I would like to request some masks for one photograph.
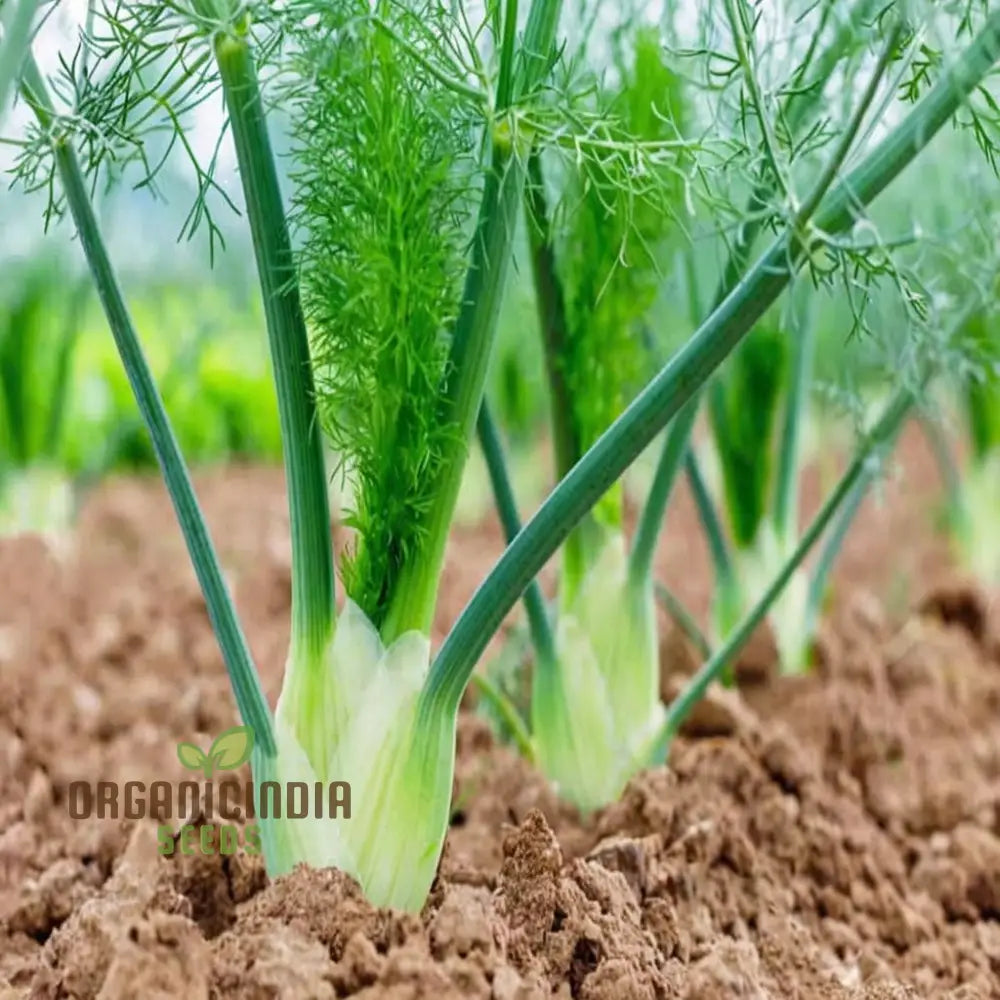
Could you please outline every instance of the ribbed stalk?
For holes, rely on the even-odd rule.
[[[500,109],[505,109],[509,106],[513,96],[514,78],[514,70],[516,55],[516,39],[518,8],[518,0],[506,0],[503,17],[500,62],[500,66],[496,94],[496,106]]]
[[[479,413],[478,430],[480,445],[486,461],[497,508],[507,543],[512,542],[521,529],[521,522],[506,466],[500,434],[485,399]],[[525,591],[524,602],[532,640],[538,661],[537,669],[550,669],[555,661],[555,644],[541,589],[536,578],[529,584]]]
[[[496,564],[453,627],[433,667],[426,697],[429,701],[444,697],[456,707],[481,652],[527,585],[579,521],[668,422],[682,408],[782,292],[801,263],[803,250],[797,234],[802,231],[801,219],[798,228],[777,238],[737,287],[564,478]],[[867,205],[891,183],[945,124],[1000,57],[1000,12],[995,12],[960,58],[901,123],[826,197],[815,221],[819,229],[828,233],[842,232],[852,224],[859,207]]]
[[[138,406],[148,430],[205,600],[216,637],[219,642],[242,720],[253,729],[258,754],[273,756],[275,745],[269,709],[189,477],[188,472],[140,344],[91,204],[87,184],[71,143],[58,135],[58,126],[47,89],[32,55],[26,58],[23,80],[26,96],[43,128],[51,129],[55,161],[66,198],[97,291]]]
[[[318,663],[329,641],[334,614],[334,581],[328,493],[320,428],[317,418],[309,346],[283,205],[251,48],[246,38],[220,32],[213,43],[229,114],[252,236],[266,320],[278,404],[290,517],[292,556],[292,662]]]
[[[644,504],[630,553],[629,564],[630,583],[636,587],[648,585],[651,579],[652,566],[662,527],[666,509],[675,481],[683,463],[692,429],[697,416],[699,399],[695,396],[670,423],[648,495]]]

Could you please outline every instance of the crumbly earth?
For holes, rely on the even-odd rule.
[[[152,821],[71,820],[65,797],[71,780],[180,780],[177,741],[203,745],[236,720],[224,670],[167,501],[156,482],[110,482],[86,504],[73,537],[53,546],[28,537],[0,545],[0,998],[303,998],[540,1000],[545,997],[615,1000],[1000,998],[1000,609],[973,586],[940,576],[947,561],[929,526],[935,484],[919,440],[910,435],[904,450],[907,482],[889,486],[886,504],[869,503],[838,569],[835,604],[817,645],[817,669],[805,678],[775,678],[766,634],[757,638],[741,663],[739,689],[712,691],[675,745],[669,766],[636,777],[619,802],[585,821],[560,804],[533,769],[495,741],[470,706],[460,723],[454,820],[432,895],[420,917],[373,909],[340,872],[299,870],[272,883],[250,855],[160,857]],[[287,638],[290,560],[280,473],[238,468],[202,476],[198,485],[272,702],[277,694]],[[441,607],[439,637],[501,548],[495,525],[460,530],[451,545]],[[669,518],[661,572],[695,607],[703,608],[709,585],[688,500],[682,496]],[[662,687],[669,692],[694,663],[689,648],[665,627]]]

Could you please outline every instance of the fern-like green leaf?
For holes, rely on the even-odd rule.
[[[469,181],[476,140],[458,96],[434,80],[417,60],[433,61],[431,24],[435,9],[380,5],[379,15],[392,31],[381,31],[362,0],[341,0],[330,5],[301,41],[309,74],[294,104],[293,123],[298,169],[294,212],[302,238],[301,275],[315,361],[319,411],[327,434],[354,486],[354,505],[345,519],[357,532],[356,545],[340,566],[346,591],[377,626],[381,624],[400,568],[415,549],[450,427],[440,425],[439,405],[450,327],[458,308],[475,188]]]

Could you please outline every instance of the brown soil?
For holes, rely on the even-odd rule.
[[[179,780],[178,740],[204,744],[236,720],[224,669],[165,497],[155,482],[110,482],[85,508],[73,544],[58,555],[33,538],[0,544],[0,1000],[16,998],[435,998],[642,1000],[657,998],[1000,998],[1000,613],[970,586],[940,578],[948,560],[928,525],[936,480],[918,436],[910,434],[904,447],[906,478],[890,485],[884,505],[869,502],[837,570],[836,609],[824,624],[814,675],[781,680],[750,670],[740,691],[714,691],[675,746],[670,766],[638,777],[619,802],[586,823],[559,805],[543,781],[468,712],[460,723],[455,818],[433,894],[420,918],[372,909],[349,879],[334,871],[305,871],[269,883],[255,857],[159,856],[151,823],[69,819],[65,793],[70,780]],[[248,469],[203,476],[198,485],[270,697],[277,696],[287,638],[289,555],[280,474]],[[709,590],[704,555],[687,498],[672,509],[662,563],[666,580],[701,611]],[[500,532],[489,526],[460,533],[450,547],[438,637],[500,550]],[[690,663],[678,638],[664,642],[665,687]]]

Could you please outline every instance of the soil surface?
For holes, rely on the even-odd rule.
[[[918,434],[910,433],[902,450],[903,474],[867,505],[836,572],[834,608],[823,625],[814,673],[801,679],[774,678],[765,635],[743,659],[740,689],[712,691],[674,747],[669,767],[637,776],[620,801],[586,822],[559,804],[540,776],[492,735],[471,709],[460,720],[454,820],[432,896],[420,917],[373,909],[341,872],[300,870],[272,883],[254,856],[159,856],[153,821],[71,820],[66,792],[71,780],[181,780],[176,743],[203,745],[236,721],[225,672],[166,497],[157,482],[109,482],[86,505],[73,537],[55,545],[24,537],[0,546],[0,998],[304,998],[540,1000],[551,996],[597,1000],[828,998],[1000,998],[1000,608],[973,588],[948,576],[947,552],[932,530],[937,480]],[[281,475],[273,470],[246,469],[206,474],[197,483],[272,703],[281,683],[289,610],[289,554]],[[701,612],[710,592],[705,557],[688,498],[682,494],[670,514],[662,554],[662,577]],[[439,618],[439,639],[501,549],[500,531],[492,524],[459,532],[451,543]],[[664,626],[664,688],[669,690],[694,663],[689,649]]]

